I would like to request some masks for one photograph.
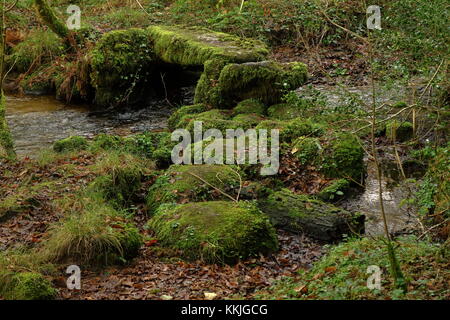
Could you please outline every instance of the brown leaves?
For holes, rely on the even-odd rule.
[[[255,291],[269,286],[276,280],[284,276],[296,276],[299,269],[307,268],[321,256],[321,246],[302,236],[295,236],[280,232],[279,239],[281,250],[277,255],[270,257],[256,257],[232,266],[208,265],[199,261],[193,262],[170,262],[167,256],[160,256],[161,248],[154,249],[157,243],[151,239],[132,264],[125,268],[112,268],[100,274],[93,271],[84,271],[82,292],[73,292],[63,289],[62,298],[67,299],[112,299],[116,300],[155,299],[167,299],[171,297],[175,299],[191,299],[200,300],[232,298],[238,295],[247,298],[251,298]],[[308,292],[303,289],[301,293]],[[114,286],[110,285],[113,280]]]

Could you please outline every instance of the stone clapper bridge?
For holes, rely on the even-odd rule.
[[[212,108],[229,109],[245,99],[254,98],[267,105],[279,103],[284,92],[300,87],[307,80],[307,69],[305,65],[297,62],[289,63],[279,63],[268,60],[269,51],[261,41],[240,38],[235,36],[198,27],[162,26],[152,26],[146,29],[131,29],[114,31],[104,34],[88,56],[91,84],[95,93],[94,101],[97,105],[107,107],[141,103],[159,91],[167,90],[163,75],[167,75],[167,81],[179,87],[184,85],[187,81],[196,85],[194,103],[202,103]]]

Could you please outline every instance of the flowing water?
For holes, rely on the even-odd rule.
[[[54,142],[72,135],[91,137],[100,133],[107,133],[124,135],[146,131],[158,130],[166,128],[166,121],[170,113],[170,108],[164,103],[154,105],[139,110],[112,112],[91,112],[89,106],[71,105],[65,104],[49,96],[27,96],[21,97],[7,96],[6,103],[6,116],[15,144],[16,151],[19,156],[35,157],[41,150],[47,148]]]

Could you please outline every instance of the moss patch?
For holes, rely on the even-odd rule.
[[[446,251],[445,245],[434,244],[424,240],[419,240],[413,236],[396,239],[397,246],[396,253],[403,271],[409,277],[409,289],[405,295],[401,290],[396,290],[394,282],[389,273],[390,268],[385,241],[381,238],[371,239],[372,238],[353,239],[334,247],[309,271],[301,271],[295,278],[286,278],[258,295],[257,299],[275,299],[279,300],[290,299],[335,300],[410,300],[432,300],[437,299],[448,300],[450,293],[448,285],[449,272],[448,263],[448,247]],[[367,288],[368,266],[380,266],[382,274],[382,290],[375,290]]]
[[[332,181],[328,186],[327,186],[322,190],[320,192],[317,196],[322,200],[325,201],[331,201],[331,202],[339,200],[343,198],[349,191],[350,186],[351,184],[348,180],[344,179],[340,179]]]
[[[236,168],[225,165],[186,165],[186,166],[172,165],[165,174],[159,177],[149,191],[147,202],[150,212],[154,212],[162,203],[184,203],[188,201],[203,201],[229,199],[209,185],[211,185],[234,197],[239,189],[240,183],[239,177],[236,172]]]
[[[156,58],[153,52],[152,40],[147,30],[132,28],[133,29],[114,31],[104,34],[90,54],[91,64],[92,69],[91,76],[92,85],[96,89],[95,100],[97,104],[102,106],[119,105],[123,103],[132,103],[139,100],[139,97],[147,93],[149,85],[146,82],[153,69]]]
[[[0,288],[0,295],[9,300],[51,300],[56,298],[57,292],[52,286],[50,282],[44,278],[41,274],[31,272],[15,273],[7,273],[4,271],[0,271],[0,276],[4,285]],[[10,279],[5,279],[7,277]]]
[[[265,215],[261,213],[253,203],[249,202],[234,203],[217,201],[217,202],[190,203],[183,205],[165,205],[160,207],[153,218],[148,222],[148,228],[154,230],[161,244],[181,251],[183,256],[189,259],[200,259],[213,263],[233,263],[241,259],[260,254],[266,254],[277,250],[278,246],[276,235],[274,229]]]
[[[188,120],[187,116],[202,113],[208,111],[208,107],[206,105],[202,104],[195,104],[197,105],[184,106],[176,110],[171,116],[168,121],[168,126],[170,130],[174,130],[181,127],[184,127],[185,124],[179,122],[183,119],[183,123],[184,122]]]
[[[234,115],[245,114],[256,114],[262,116],[264,116],[266,112],[266,106],[262,103],[259,101],[255,99],[249,99],[242,101],[233,109],[233,113]]]
[[[54,151],[59,153],[63,153],[73,151],[78,151],[87,149],[88,145],[88,144],[87,140],[83,137],[77,136],[73,136],[68,138],[60,140],[54,143],[53,148]]]
[[[321,170],[329,177],[336,178],[345,178],[353,180],[357,182],[361,181],[363,179],[365,171],[365,167],[363,159],[364,157],[364,150],[361,145],[361,142],[358,137],[349,133],[336,133],[332,136],[331,136],[324,147],[323,162]]]

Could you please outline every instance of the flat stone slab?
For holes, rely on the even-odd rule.
[[[165,62],[187,66],[202,66],[208,60],[217,58],[225,60],[229,62],[240,63],[265,60],[270,53],[263,42],[256,40],[240,38],[226,33],[216,32],[200,27],[157,26],[152,26],[147,29],[151,38],[154,42],[154,54]]]

